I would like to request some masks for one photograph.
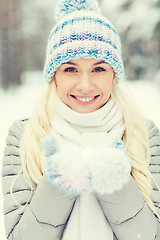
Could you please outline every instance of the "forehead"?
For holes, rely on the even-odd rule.
[[[65,64],[78,65],[76,66],[81,65],[85,65],[83,64],[87,65],[85,64],[92,65],[96,65],[105,63],[107,64],[104,60],[92,58],[89,59],[81,58],[79,59],[72,59],[67,62],[62,64],[63,65]]]

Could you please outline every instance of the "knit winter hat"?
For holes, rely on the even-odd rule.
[[[46,60],[44,68],[44,77],[46,81],[50,83],[56,71],[62,63],[65,63],[72,59],[87,58],[93,58],[103,60],[109,64],[114,70],[116,79],[120,80],[124,78],[124,72],[123,63],[121,57],[121,45],[118,33],[114,26],[110,22],[108,19],[102,16],[96,0],[59,0],[56,6],[56,16],[57,24],[52,30],[49,37],[48,42],[46,56]]]

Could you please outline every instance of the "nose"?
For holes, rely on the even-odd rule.
[[[90,77],[89,74],[85,73],[81,75],[77,84],[77,90],[83,92],[84,94],[88,94],[91,93],[94,88],[94,84],[93,83],[91,75]]]

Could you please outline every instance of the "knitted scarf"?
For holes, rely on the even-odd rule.
[[[111,146],[115,139],[121,139],[124,132],[124,128],[123,117],[122,113],[119,107],[113,99],[111,98],[104,106],[97,110],[97,111],[85,114],[75,112],[67,106],[58,98],[56,102],[55,114],[51,122],[51,133],[56,139],[60,144],[71,143],[80,147],[89,146],[95,147],[99,145],[103,145],[105,142],[105,146]],[[113,240],[113,233],[111,228],[105,217],[99,204],[93,193],[89,192],[83,192],[77,200],[75,204],[74,208],[70,217],[63,235],[63,240],[91,240],[89,239],[95,240],[100,239]]]

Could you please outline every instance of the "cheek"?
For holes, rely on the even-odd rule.
[[[64,80],[65,81],[61,80],[57,80],[59,81],[56,81],[57,92],[59,97],[61,98],[65,98],[68,94],[70,91],[70,87],[68,83]]]
[[[113,80],[114,79],[107,79],[109,80],[104,79],[102,83],[101,81],[100,87],[101,85],[101,91],[105,94],[110,94],[112,90]]]

